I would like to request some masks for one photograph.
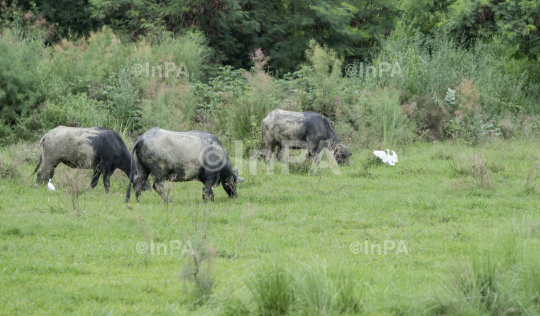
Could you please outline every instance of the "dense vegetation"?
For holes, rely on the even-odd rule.
[[[134,4],[121,0],[86,2],[2,2],[0,20],[0,141],[3,145],[22,140],[34,140],[54,126],[106,126],[123,133],[140,133],[153,126],[179,130],[197,128],[213,132],[225,140],[243,140],[251,144],[257,142],[259,121],[273,108],[320,111],[331,119],[340,137],[359,146],[371,143],[405,143],[421,139],[433,140],[462,137],[472,144],[492,136],[510,137],[518,130],[536,133],[540,82],[538,78],[536,22],[538,9],[531,4],[496,1],[485,3],[434,1],[426,7],[418,1],[352,1],[347,3],[330,1],[235,1],[196,2],[141,1]],[[140,64],[142,75],[133,71]]]

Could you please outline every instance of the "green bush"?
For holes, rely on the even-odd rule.
[[[39,115],[42,127],[46,130],[52,129],[59,125],[80,127],[107,126],[109,117],[105,108],[97,101],[92,99],[88,99],[86,95],[81,93],[76,95],[69,95],[60,97],[59,101],[55,103],[50,102],[46,102],[43,109]]]
[[[381,145],[385,148],[395,147],[396,145],[411,142],[414,136],[415,125],[409,119],[402,111],[399,102],[400,95],[398,90],[393,89],[385,89],[364,94],[365,102],[360,111],[355,118],[355,121],[358,125],[360,130],[361,138],[368,143],[376,143]]]
[[[327,47],[322,47],[313,40],[311,40],[308,48],[305,53],[308,64],[304,66],[304,72],[311,77],[311,83],[315,86],[313,102],[304,102],[303,107],[305,111],[312,110],[323,114],[330,118],[335,111],[334,107],[339,100],[339,95],[341,86],[342,72],[342,61],[335,52]]]
[[[181,129],[191,126],[196,117],[188,81],[203,77],[207,68],[206,59],[211,51],[204,45],[204,39],[197,33],[186,33],[180,36],[174,36],[170,33],[163,33],[155,45],[143,40],[137,43],[123,42],[108,28],[104,27],[101,31],[91,33],[88,38],[80,38],[74,41],[64,39],[53,45],[44,47],[42,39],[34,39],[35,33],[23,32],[17,28],[5,28],[0,31],[0,119],[3,123],[0,129],[0,144],[7,144],[20,139],[37,139],[46,131],[59,125],[76,126],[100,126],[112,128],[123,132],[128,131],[142,133],[144,129],[156,126],[173,129]],[[145,67],[161,67],[161,72],[138,75],[132,72],[132,66],[137,63]],[[166,62],[177,68],[166,76]]]
[[[129,66],[122,66],[117,75],[111,77],[111,85],[103,90],[107,109],[110,116],[114,117],[117,120],[131,127],[130,130],[137,130],[142,126],[141,117],[141,111],[139,107],[140,97],[138,82],[131,73]]]
[[[180,131],[186,130],[191,127],[193,108],[194,98],[191,91],[188,86],[180,84],[171,84],[173,85],[163,84],[156,86],[153,98],[143,98],[141,105],[142,116],[141,117],[142,127],[141,132],[156,126],[166,129]]]
[[[515,48],[496,42],[472,41],[457,43],[451,39],[446,33],[438,32],[432,37],[410,32],[400,25],[387,40],[382,41],[380,53],[376,57],[374,64],[386,62],[392,65],[398,62],[402,74],[391,76],[391,72],[385,72],[383,78],[364,78],[369,81],[374,81],[378,84],[398,87],[416,96],[433,95],[444,96],[449,88],[454,89],[459,86],[464,79],[473,80],[479,93],[479,104],[485,113],[498,114],[510,112],[523,112],[531,114],[538,114],[539,109],[536,105],[540,95],[540,87],[536,80],[537,65],[532,64],[526,60],[518,60],[511,57]]]
[[[0,34],[0,120],[3,124],[10,125],[16,124],[20,118],[29,115],[41,99],[42,95],[40,90],[35,89],[36,79],[35,73],[39,63],[39,57],[43,50],[42,43],[30,39],[24,40],[16,37],[11,30],[5,29]]]
[[[191,86],[194,95],[197,99],[197,104],[194,109],[193,117],[196,122],[204,124],[206,119],[210,116],[215,116],[226,107],[245,94],[248,89],[248,83],[246,79],[244,69],[234,69],[230,66],[225,66],[219,68],[214,78],[210,79],[208,83],[197,81],[193,82]]]
[[[242,139],[246,142],[246,150],[257,148],[261,140],[261,123],[268,113],[275,109],[275,101],[272,95],[273,89],[273,78],[262,69],[264,68],[260,65],[254,68],[251,72],[246,74],[248,84],[249,88],[246,92],[238,101],[233,108],[229,110],[228,115],[229,125],[231,127],[233,138]],[[260,62],[265,63],[262,60]]]

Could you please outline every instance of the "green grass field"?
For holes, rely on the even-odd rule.
[[[516,275],[505,260],[517,253],[523,258],[540,250],[540,200],[537,185],[540,162],[536,141],[494,141],[475,147],[454,143],[417,144],[398,148],[399,162],[393,167],[377,164],[367,149],[353,151],[350,167],[340,167],[341,176],[328,171],[312,175],[307,172],[265,174],[264,164],[259,162],[257,175],[250,174],[248,161],[243,162],[241,174],[246,180],[239,185],[239,198],[230,200],[221,187],[215,189],[215,203],[203,203],[201,182],[179,183],[168,185],[173,202],[166,206],[156,192],[144,191],[139,205],[133,197],[129,207],[124,201],[128,178],[117,170],[111,181],[111,193],[105,194],[101,179],[97,188],[82,193],[74,206],[70,192],[77,183],[90,184],[90,172],[79,173],[63,165],[58,167],[53,181],[57,191],[47,191],[44,186],[33,190],[34,176],[30,176],[36,164],[37,152],[33,143],[0,149],[0,314],[147,315],[208,314],[226,313],[243,304],[253,313],[265,314],[250,290],[258,271],[265,271],[271,264],[282,266],[293,276],[314,267],[330,274],[345,271],[359,309],[340,312],[386,315],[401,314],[538,314],[534,294],[540,287],[540,277],[535,279],[537,290],[524,287],[523,274]],[[170,242],[191,240],[195,234],[194,219],[198,227],[207,225],[206,244],[217,252],[208,271],[215,281],[210,299],[203,305],[195,305],[194,285],[181,274],[190,257],[178,250],[171,254]],[[495,263],[489,276],[497,276],[498,299],[485,304],[461,299],[449,279],[452,269],[470,262],[475,272],[475,259],[481,251],[492,251]],[[295,303],[290,313],[333,314],[329,309],[316,307],[316,297],[312,303]],[[386,254],[364,253],[364,244],[385,246],[397,245]],[[160,253],[138,253],[137,246],[142,242],[161,246]],[[352,243],[360,243],[361,252],[355,254],[350,248]],[[520,258],[512,266],[525,267],[529,261]],[[396,252],[398,243],[406,246],[406,252]],[[318,287],[305,284],[309,292]],[[516,243],[502,244],[515,237]],[[234,258],[240,238],[240,249]]]

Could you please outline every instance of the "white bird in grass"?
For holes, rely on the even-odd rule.
[[[381,159],[383,163],[391,165],[396,165],[394,164],[398,162],[398,157],[396,153],[392,150],[392,155],[389,154],[389,150],[388,148],[386,153],[383,151],[373,151],[374,155]]]
[[[55,189],[54,185],[51,183],[51,179],[49,179],[49,181],[47,185],[47,188],[52,191],[56,190]]]

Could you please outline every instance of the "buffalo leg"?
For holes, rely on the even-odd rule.
[[[283,158],[284,153],[285,151],[282,145],[278,145],[277,148],[276,154],[276,158],[281,162]]]
[[[44,160],[43,165],[37,175],[37,179],[35,184],[35,188],[39,187],[44,181],[48,181],[48,179],[52,179],[52,175],[54,175],[54,172],[55,166],[49,162],[45,159]]]
[[[103,181],[105,189],[105,192],[108,193],[110,188],[110,181],[111,173],[109,172],[105,172],[103,176]]]
[[[319,154],[323,151],[321,150],[325,148],[324,147],[318,146],[318,147],[315,151],[314,157],[314,161],[318,166],[319,162]]]
[[[310,160],[308,159],[313,158],[315,163],[317,164],[319,163],[319,159],[318,154],[320,153],[319,142],[317,139],[307,139],[308,151],[308,153],[306,157],[306,160]]]
[[[310,145],[308,145],[308,152],[306,156],[306,162],[312,159],[313,158],[317,159],[316,150],[317,148]]]
[[[138,177],[135,185],[134,188],[136,195],[137,202],[140,203],[140,197],[141,193],[144,183],[146,183],[147,179],[148,179],[149,173],[144,167],[138,165],[137,167],[138,173],[137,177]]]
[[[212,187],[213,182],[215,175],[209,175],[207,174],[205,179],[203,183],[204,184],[203,191],[203,200],[207,199],[205,198],[208,197],[213,203],[214,199],[214,195]]]
[[[96,169],[94,169],[91,182],[91,188],[95,188],[97,186],[99,179],[101,175],[101,173]]]
[[[273,154],[274,148],[275,150],[276,142],[274,141],[270,141],[265,143],[265,162],[267,165],[269,164]]]
[[[52,179],[54,176],[56,167],[58,166],[56,164],[51,170],[49,174],[49,179]]]
[[[154,182],[154,184],[153,186],[155,191],[161,196],[164,201],[164,202],[169,203],[170,201],[165,191],[164,186],[165,179],[161,177],[157,177],[156,175]]]

